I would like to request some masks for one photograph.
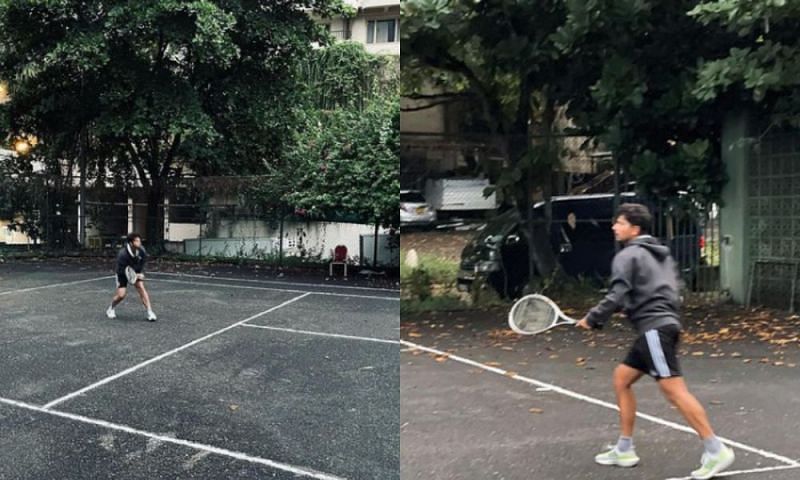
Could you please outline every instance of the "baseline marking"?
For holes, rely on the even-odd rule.
[[[288,472],[298,475],[319,480],[345,480],[341,477],[320,472],[304,467],[300,467],[243,453],[196,442],[161,435],[123,425],[74,414],[46,408],[0,397],[0,403],[15,407],[83,423],[140,436],[201,451],[215,454],[254,464],[258,464]]]
[[[14,290],[2,292],[1,291],[0,296],[8,295],[16,293],[22,293],[26,292],[35,291],[42,289],[61,287],[74,285],[92,282],[102,280],[114,279],[114,276],[103,276],[94,278],[70,282],[53,284],[35,287]]]
[[[341,297],[353,298],[370,299],[393,301],[401,301],[396,297],[389,297],[365,295],[360,295],[340,293],[324,292],[310,292],[302,290],[284,289],[269,287],[258,287],[246,285],[234,285],[218,283],[201,282],[184,280],[184,281],[179,280],[155,279],[150,278],[149,280],[157,282],[177,283],[185,285],[194,285],[211,286],[221,288],[229,288],[248,289],[272,291],[288,293],[305,293],[315,295]]]
[[[240,325],[242,327],[246,327],[277,331],[302,334],[308,335],[338,338],[364,341],[396,345],[401,344],[399,340],[380,339],[380,338],[356,336],[340,334],[328,333],[287,328],[257,325],[245,323]]]
[[[455,361],[533,385],[546,388],[566,396],[610,409],[619,411],[617,405],[566,389],[558,386],[520,375],[498,368],[489,366],[472,360],[432,348],[401,340],[402,345],[446,357]],[[725,444],[778,461],[794,467],[800,467],[800,462],[778,454],[746,445],[723,437],[719,437]],[[689,433],[696,434],[694,430],[687,426],[662,419],[652,415],[637,412],[637,417],[677,430]]]
[[[732,476],[751,473],[763,473],[781,470],[787,470],[800,468],[800,466],[796,465],[781,465],[783,466],[768,467],[745,470],[731,471],[726,471],[718,474],[713,478],[721,477]],[[692,476],[688,476],[684,477],[677,477],[666,479],[667,480],[692,480]]]
[[[253,283],[281,285],[319,287],[341,289],[366,290],[386,292],[388,293],[395,292],[399,293],[399,290],[387,288],[366,287],[348,286],[343,286],[323,284],[317,284],[297,282],[285,282],[270,280],[244,279],[239,278],[202,275],[152,271],[151,274],[167,275],[181,277],[185,277],[223,280],[247,282]]]
[[[188,348],[241,325],[247,322],[275,311],[310,295],[310,293],[307,293],[293,298],[276,306],[209,334],[195,340],[184,345],[159,355],[125,370],[101,380],[93,384],[59,398],[48,403],[42,408],[47,409],[83,394],[89,391],[111,382],[117,379],[134,372],[146,366],[168,357]]]

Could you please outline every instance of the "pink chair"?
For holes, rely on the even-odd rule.
[[[347,255],[348,251],[346,246],[340,245],[335,248],[333,254],[333,258],[329,266],[329,276],[333,277],[333,271],[334,265],[342,265],[344,272],[344,278],[347,278]]]

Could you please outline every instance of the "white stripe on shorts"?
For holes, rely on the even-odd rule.
[[[667,378],[671,376],[669,367],[666,361],[665,356],[660,341],[659,332],[654,329],[645,332],[645,336],[653,363],[659,376],[663,378]]]

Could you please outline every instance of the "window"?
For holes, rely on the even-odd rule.
[[[397,25],[397,19],[391,19],[389,20],[383,20],[369,21],[367,31],[367,43],[371,44],[376,43],[392,43],[396,41]]]

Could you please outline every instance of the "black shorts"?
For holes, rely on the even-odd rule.
[[[622,363],[630,367],[640,371],[656,379],[682,376],[677,356],[677,350],[681,329],[676,325],[669,325],[664,327],[650,330],[640,335],[626,356]]]
[[[127,288],[128,284],[128,280],[126,275],[123,273],[117,273],[116,276],[116,287],[119,288]]]

